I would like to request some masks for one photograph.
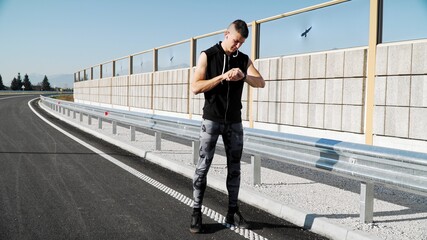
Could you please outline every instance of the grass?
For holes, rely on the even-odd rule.
[[[60,94],[62,95],[58,95],[53,98],[66,101],[74,102],[73,94]]]

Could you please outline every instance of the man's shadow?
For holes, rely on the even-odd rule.
[[[248,230],[256,231],[254,230],[273,229],[283,228],[288,229],[300,229],[302,228],[294,225],[276,224],[274,224],[261,222],[247,221],[250,227],[249,226]],[[203,230],[200,234],[210,234],[224,230],[229,229],[226,224],[216,223],[204,223],[203,226]]]

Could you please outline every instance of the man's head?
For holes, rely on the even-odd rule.
[[[238,19],[231,23],[227,29],[225,33],[225,35],[222,47],[226,53],[232,53],[238,50],[242,45],[245,41],[248,36],[249,32],[246,22],[242,20]]]

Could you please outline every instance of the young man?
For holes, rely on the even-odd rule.
[[[192,218],[190,230],[194,234],[202,231],[202,216],[201,209],[207,182],[207,175],[212,162],[218,137],[222,135],[227,159],[227,178],[226,182],[229,197],[228,210],[225,222],[243,228],[249,227],[238,209],[238,196],[240,185],[240,163],[243,147],[243,130],[241,114],[242,103],[241,99],[244,82],[255,88],[263,88],[266,83],[247,55],[238,51],[248,36],[249,31],[246,23],[241,20],[237,20],[230,24],[224,35],[224,40],[201,53],[194,75],[191,87],[194,94],[204,93],[205,101],[203,109],[203,120],[200,135],[200,145],[199,158],[193,181],[193,189],[194,201]]]

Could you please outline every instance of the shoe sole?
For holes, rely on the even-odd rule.
[[[194,234],[201,233],[202,231],[202,229],[196,229],[190,228],[190,232]]]
[[[245,226],[243,226],[237,225],[233,223],[225,222],[225,223],[230,225],[231,226],[237,227],[243,229],[248,229],[251,227],[249,225]]]

